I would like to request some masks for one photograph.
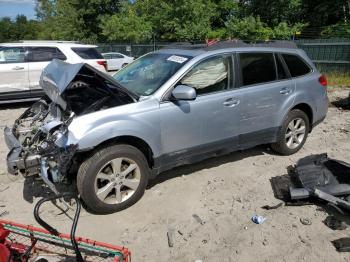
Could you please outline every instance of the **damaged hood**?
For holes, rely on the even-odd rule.
[[[84,63],[70,64],[57,59],[55,59],[43,69],[40,79],[40,85],[44,92],[49,97],[51,101],[58,105],[64,110],[66,109],[67,103],[62,95],[63,95],[65,91],[78,74],[82,74],[100,78],[100,79],[108,84],[112,85],[127,94],[135,101],[139,99],[138,95],[130,91],[118,83],[115,79],[108,75],[100,71],[89,65]]]

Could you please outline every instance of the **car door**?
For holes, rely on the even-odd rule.
[[[39,82],[42,71],[53,59],[57,59],[66,60],[65,56],[58,48],[54,47],[36,46],[28,47],[28,54],[29,86],[31,91],[31,95],[35,97],[42,94],[41,86],[39,86]]]
[[[124,56],[120,54],[112,54],[112,58],[113,64],[114,69],[117,70],[121,68],[122,68],[122,66],[124,63]]]
[[[285,66],[278,56],[271,52],[246,52],[238,53],[238,57],[240,72],[240,82],[242,95],[241,100],[239,130],[240,128],[240,147],[245,148],[260,144],[272,142],[275,138],[278,130],[281,124],[281,120],[287,112],[284,111],[292,105],[292,94],[295,89],[295,82],[288,76]]]
[[[14,95],[19,92],[21,93],[21,98],[23,98],[30,95],[29,87],[28,74],[28,64],[26,61],[26,55],[24,47],[15,46],[17,47],[0,46],[0,79],[1,77],[0,86],[0,92],[1,96],[5,99],[9,96]],[[12,98],[8,97],[8,99]]]
[[[235,113],[234,104],[237,102],[231,100],[230,88],[232,85],[232,64],[231,55],[224,54],[211,57],[197,63],[175,86],[180,85],[185,85],[193,87],[197,93],[196,99],[192,101],[171,101],[171,98],[160,103],[161,140],[163,151],[165,155],[166,162],[172,162],[183,163],[183,160],[210,153],[225,147],[229,147],[233,148],[238,145],[238,138],[234,139],[235,135],[235,127],[238,132],[238,126],[233,124],[235,120],[238,121],[238,117]],[[231,125],[228,133],[227,125]]]

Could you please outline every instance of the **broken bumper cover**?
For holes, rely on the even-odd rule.
[[[6,127],[4,130],[4,135],[5,141],[10,151],[7,156],[7,162],[8,172],[13,175],[17,175],[19,173],[23,173],[28,175],[33,174],[38,174],[40,166],[40,161],[41,157],[38,155],[32,155],[25,157],[25,158],[21,156],[22,151],[22,147],[20,143],[17,139],[12,132],[11,128]]]

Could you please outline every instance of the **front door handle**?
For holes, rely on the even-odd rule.
[[[285,87],[280,90],[280,94],[287,95],[291,93],[291,89],[289,88]]]
[[[239,104],[240,102],[240,100],[236,98],[230,98],[228,99],[223,102],[223,105],[229,107],[233,107]]]
[[[23,67],[17,66],[13,68],[11,69],[13,70],[22,70],[25,68]]]

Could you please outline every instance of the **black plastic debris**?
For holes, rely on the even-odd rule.
[[[342,238],[332,241],[333,245],[334,245],[338,252],[350,252],[350,238]]]
[[[324,154],[308,156],[299,160],[296,165],[294,171],[295,178],[299,186],[295,188],[291,187],[290,190],[291,199],[299,199],[308,198],[315,194],[315,191],[322,195],[322,193],[328,194],[334,196],[339,196],[350,195],[350,165],[344,162],[328,158],[327,154],[325,152]],[[315,196],[319,197],[321,196],[317,195]]]
[[[347,224],[343,221],[333,216],[329,216],[323,221],[326,226],[333,230],[345,230],[347,228]]]
[[[301,159],[297,162],[295,166],[288,169],[288,174],[276,177],[270,180],[274,194],[276,198],[284,201],[286,205],[302,205],[320,203],[328,203],[322,207],[325,209],[331,207],[344,217],[350,210],[350,164],[337,160],[329,158],[326,153],[316,155],[311,155]],[[328,217],[323,221],[325,225],[334,230],[343,230],[347,228],[347,223],[332,215]],[[350,238],[342,238],[332,242],[338,252],[350,252]],[[311,220],[300,219],[300,222],[305,225],[311,225]]]
[[[276,198],[280,199],[290,205],[297,205],[314,204],[315,200],[323,200],[332,204],[348,210],[350,210],[350,202],[346,201],[350,194],[350,165],[341,161],[329,158],[325,152],[324,154],[312,155],[306,157],[299,160],[294,167],[290,168],[288,174],[281,176],[272,178],[271,181],[272,187]]]

